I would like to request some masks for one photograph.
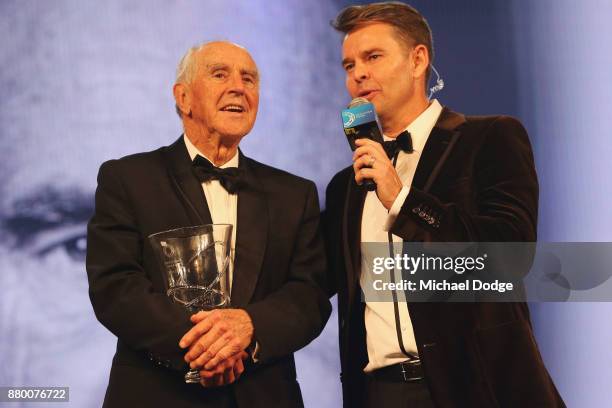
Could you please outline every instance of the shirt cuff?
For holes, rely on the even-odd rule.
[[[410,191],[410,186],[403,186],[392,205],[389,211],[383,230],[387,232],[390,231]]]

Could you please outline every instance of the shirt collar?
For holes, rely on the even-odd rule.
[[[234,167],[238,167],[239,163],[239,155],[237,151],[233,157],[227,162],[220,166],[216,166],[212,161],[195,146],[185,134],[183,134],[183,139],[187,148],[191,161],[193,161],[198,154],[210,162],[216,167],[225,168]]]
[[[419,116],[408,125],[406,129],[411,135],[414,150],[418,152],[422,152],[427,139],[438,119],[443,108],[436,98],[429,105],[426,110],[422,112]],[[392,140],[394,139],[384,136],[384,141]]]

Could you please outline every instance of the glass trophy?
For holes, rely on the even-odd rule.
[[[153,234],[148,237],[164,272],[164,279],[167,294],[173,302],[182,306],[192,314],[202,311],[209,311],[215,309],[229,307],[230,301],[229,296],[230,292],[228,270],[230,259],[232,224],[208,224],[206,225],[180,228]],[[200,383],[199,369],[191,369],[185,375],[185,383]]]

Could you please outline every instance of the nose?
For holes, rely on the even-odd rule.
[[[369,76],[369,72],[367,69],[366,65],[359,62],[355,62],[355,64],[353,68],[352,73],[353,80],[357,82],[358,83],[362,81],[367,79]]]
[[[240,95],[244,94],[245,90],[245,84],[241,74],[237,73],[237,74],[232,75],[230,81],[230,87],[229,92]]]

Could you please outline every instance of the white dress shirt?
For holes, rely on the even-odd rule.
[[[435,98],[425,111],[420,114],[406,129],[411,134],[414,152],[410,153],[400,151],[397,159],[396,172],[404,185],[388,213],[378,198],[375,191],[368,192],[365,200],[361,223],[361,269],[360,284],[362,288],[371,287],[373,276],[368,270],[368,265],[372,265],[372,257],[381,255],[373,252],[371,248],[363,244],[370,242],[388,242],[388,232],[408,195],[419,160],[430,133],[442,112],[442,107]],[[369,362],[363,371],[368,372],[404,361],[408,359],[401,351],[396,330],[394,307],[393,302],[366,302],[365,311],[366,342]],[[403,293],[398,293],[398,304],[402,337],[405,349],[409,353],[417,355],[417,348],[412,325]],[[400,237],[393,235],[393,242],[403,242]],[[401,274],[397,273],[396,281],[401,280]],[[385,279],[384,275],[375,277]],[[385,136],[385,140],[393,140]],[[364,290],[365,294],[370,290]]]
[[[218,180],[211,180],[201,183],[211,216],[213,224],[229,224],[233,225],[231,243],[230,260],[228,270],[229,285],[231,290],[233,278],[235,251],[237,224],[237,211],[238,195],[228,193]],[[190,157],[192,161],[199,155],[213,163],[208,157],[197,149],[185,135],[183,137]],[[221,168],[238,167],[239,161],[239,155],[238,152],[227,162],[220,166],[215,166]]]
[[[228,268],[228,276],[230,292],[232,287],[234,266],[236,237],[237,231],[237,215],[238,195],[229,193],[221,184],[218,180],[210,180],[202,183],[202,186],[211,216],[213,223],[228,224],[233,225],[232,232],[230,255],[230,260]],[[183,137],[190,157],[192,162],[198,154],[214,165],[212,161],[195,147],[185,135]],[[238,167],[239,163],[239,155],[238,152],[227,162],[220,166],[215,166],[221,168]],[[259,344],[256,340],[253,351],[251,353],[251,358],[254,363],[258,363],[258,357],[260,350]]]

